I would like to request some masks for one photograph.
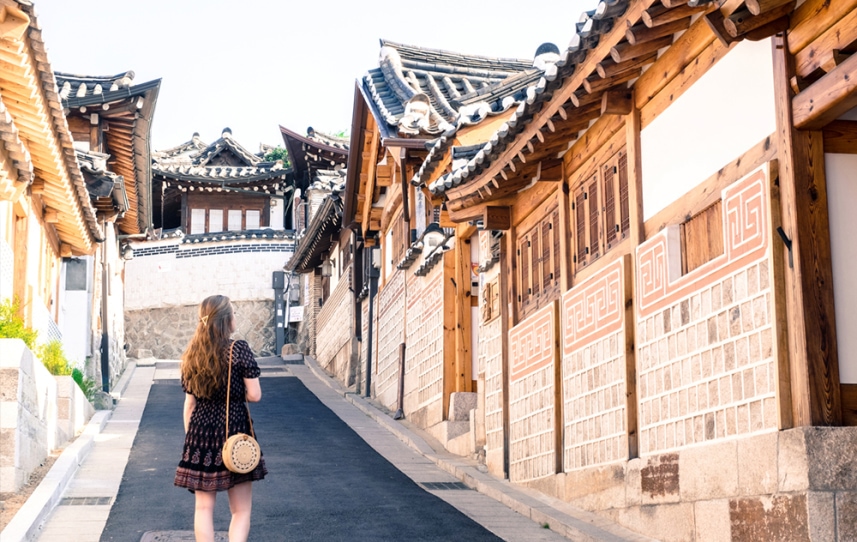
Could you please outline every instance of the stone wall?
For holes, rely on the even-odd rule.
[[[95,411],[69,376],[59,377],[52,376],[20,339],[0,339],[0,404],[0,492],[15,492],[28,482],[29,476],[42,462],[48,453],[59,447],[81,430]]]
[[[178,306],[125,311],[126,339],[133,355],[140,349],[150,350],[157,359],[179,359],[187,346],[196,328],[198,321],[198,305],[182,305]],[[233,338],[246,340],[256,356],[266,356],[275,355],[274,300],[264,301],[233,301],[238,327]]]

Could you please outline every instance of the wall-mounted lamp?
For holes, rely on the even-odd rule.
[[[133,259],[134,253],[132,247],[128,244],[124,244],[121,249],[121,257],[125,260],[129,260]]]
[[[321,268],[321,277],[328,277],[332,276],[332,264],[329,259],[325,259],[322,263]]]

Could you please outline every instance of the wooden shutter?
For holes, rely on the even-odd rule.
[[[532,295],[534,298],[538,298],[541,290],[540,286],[541,280],[540,266],[541,264],[541,254],[539,249],[540,243],[539,229],[537,225],[529,234],[531,257],[531,269]]]
[[[624,151],[620,151],[617,163],[618,174],[620,219],[620,231],[622,238],[626,238],[630,231],[629,190],[629,184],[627,162],[627,153]]]
[[[691,218],[682,225],[682,261],[684,273],[690,272],[723,253],[722,214],[722,203],[719,199],[717,202]]]
[[[607,249],[611,248],[617,240],[617,221],[615,199],[614,195],[615,193],[614,183],[615,179],[613,163],[608,163],[602,168],[603,174],[603,186],[605,230],[605,241]]]
[[[553,250],[553,245],[551,237],[553,230],[553,226],[551,222],[551,214],[548,214],[540,225],[542,239],[541,243],[542,247],[542,259],[541,263],[542,279],[542,287],[547,296],[547,292],[553,285],[553,267],[552,260],[554,259]]]
[[[588,241],[589,239],[589,261],[599,258],[600,252],[599,220],[598,187],[597,176],[595,176],[589,184],[586,197],[588,210],[589,224]]]
[[[574,208],[575,226],[574,237],[576,245],[575,262],[579,265],[585,265],[587,252],[586,247],[586,218],[585,191],[582,187],[576,194],[573,206]]]

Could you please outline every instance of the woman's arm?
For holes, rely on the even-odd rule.
[[[190,394],[186,394],[184,405],[183,413],[184,425],[185,432],[187,433],[189,428],[189,424],[191,417],[196,405],[196,398]]]
[[[244,382],[246,391],[246,400],[249,402],[256,402],[261,401],[262,393],[258,376],[255,378],[244,378]]]

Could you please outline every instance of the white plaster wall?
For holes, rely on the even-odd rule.
[[[13,297],[13,292],[14,254],[12,249],[4,239],[0,238],[0,301]],[[1,218],[0,223],[4,222]]]
[[[66,291],[66,267],[65,262],[61,268],[60,283],[61,299],[58,322],[59,327],[63,335],[63,346],[66,354],[77,366],[81,367],[87,356],[91,355],[93,321],[92,316],[92,284],[94,276],[94,262],[92,257],[81,258],[87,263],[87,281],[86,290]]]
[[[273,271],[281,271],[293,252],[241,252],[228,254],[215,254],[178,259],[174,253],[135,257],[126,263],[125,310],[136,310],[168,306],[195,305],[208,296],[216,294],[225,295],[236,301],[273,299],[272,276]]]
[[[841,383],[857,384],[857,313],[854,309],[857,304],[857,275],[853,272],[857,261],[857,241],[852,230],[854,225],[853,214],[854,203],[857,202],[857,154],[825,154],[825,164],[828,193],[828,204],[831,244],[835,311],[840,374]]]
[[[665,111],[643,130],[641,135],[644,218],[648,219],[772,133],[775,129],[775,118],[771,48],[770,39],[757,42],[744,41],[739,44],[713,67]]]

